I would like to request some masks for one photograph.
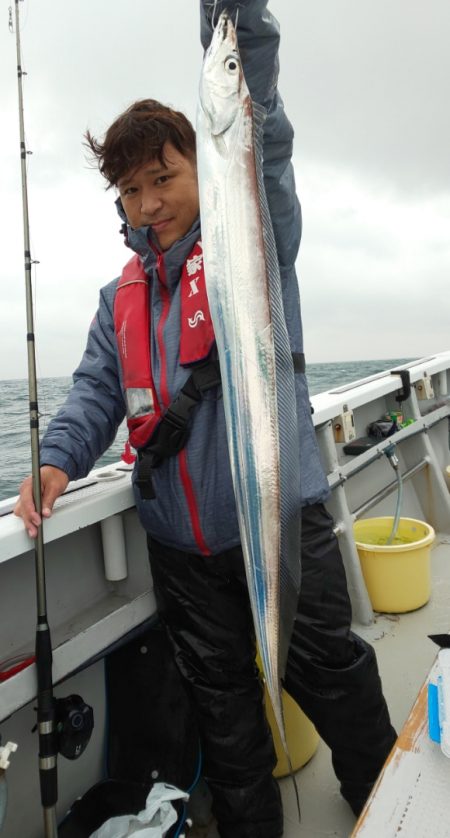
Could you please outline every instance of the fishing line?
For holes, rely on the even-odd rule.
[[[239,17],[239,13],[241,6],[241,4],[237,4],[236,9],[236,13],[234,25],[234,26],[237,31]]]
[[[40,263],[39,260],[33,259],[31,261],[31,265],[33,277],[32,281],[33,287],[33,292],[32,292],[34,303],[34,325],[36,331],[37,317],[37,311],[38,307],[37,302],[37,292],[38,288],[37,277],[37,267]],[[26,152],[27,156],[25,163],[26,163],[26,169],[27,181],[28,181],[30,165],[30,158],[33,152],[27,148]],[[36,365],[39,369],[39,379],[42,379],[42,371],[40,367],[36,345],[35,346]],[[34,244],[32,240],[31,231],[29,231],[30,247],[30,252],[34,252]],[[42,418],[42,413],[38,411],[38,417]],[[27,138],[25,133],[25,145],[27,145]],[[42,387],[40,393],[40,399],[42,396]],[[23,25],[20,29],[23,30]],[[22,51],[22,57],[23,55],[23,49]],[[24,72],[23,75],[27,75]]]
[[[45,417],[45,422],[42,428],[45,433],[47,427],[50,415],[47,389],[43,384],[43,373],[39,357],[39,352],[35,343],[35,349],[36,365],[38,372],[38,378],[40,382],[40,388],[39,399],[44,404],[42,412],[38,407],[38,418],[41,419]],[[34,317],[35,332],[37,332],[38,314],[38,272],[37,267],[41,262],[36,259],[32,259],[33,281]],[[30,233],[30,249],[32,253],[34,249],[31,232]],[[28,158],[26,164],[28,179],[30,164]],[[27,150],[27,154],[31,156],[33,152]]]
[[[40,401],[44,403],[44,412],[41,412],[38,407],[38,418],[41,419],[46,415],[47,419],[44,429],[45,431],[48,424],[48,417],[49,413],[48,408],[48,399],[45,387],[42,386],[42,369],[40,364],[38,351],[35,342],[35,348],[36,366],[39,374],[38,377],[41,383],[39,397]],[[36,259],[32,259],[31,262],[33,277],[34,318],[35,334],[38,318],[38,310],[37,293],[38,289],[37,274],[37,266],[41,263]],[[33,153],[32,151],[27,149],[26,170],[28,180],[30,163],[29,158]],[[33,252],[34,247],[30,230],[30,251]],[[26,142],[26,135],[25,137],[25,144]]]
[[[38,374],[38,378],[40,381],[40,389],[39,398],[40,402],[43,406],[42,411],[38,406],[38,416],[39,420],[44,420],[40,427],[45,434],[48,425],[51,412],[50,410],[49,397],[49,385],[46,385],[38,352],[36,348],[36,363]],[[37,322],[37,314],[38,310],[37,299],[37,292],[38,288],[37,277],[37,266],[40,262],[35,259],[33,263],[34,271],[33,270],[34,276],[33,283],[34,287],[35,313],[35,325]]]
[[[25,18],[20,21],[20,32],[23,32],[26,27],[28,21],[29,11],[29,4],[24,2],[26,0],[21,0],[22,3],[25,10]],[[14,29],[12,27],[12,7],[11,5],[8,10],[11,12],[11,19],[10,32],[14,33]],[[22,58],[23,56],[23,49],[22,51]]]
[[[212,28],[215,29],[216,25],[216,13],[218,4],[218,0],[214,0],[213,7],[212,17],[211,22]]]

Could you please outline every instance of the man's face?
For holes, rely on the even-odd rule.
[[[117,184],[125,213],[131,227],[136,228],[150,225],[162,250],[166,250],[175,242],[183,237],[191,227],[199,212],[199,200],[196,165],[194,161],[183,155],[168,141],[163,148],[165,164],[163,167],[158,159],[149,161],[138,169],[123,176]]]

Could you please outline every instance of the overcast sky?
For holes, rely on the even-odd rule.
[[[295,170],[305,220],[299,267],[307,361],[355,360],[426,355],[449,349],[450,203],[450,0],[273,0],[268,4],[282,25],[280,89],[295,130]],[[87,165],[81,139],[86,127],[99,136],[125,107],[139,97],[153,97],[182,109],[194,120],[202,55],[198,37],[198,0],[63,0],[29,0],[21,1],[23,66],[25,70],[25,115],[29,165],[29,193],[32,253],[39,262],[35,276],[35,311],[39,376],[69,375],[78,362],[97,303],[99,288],[119,273],[128,256],[123,245],[111,192],[106,193],[100,176]],[[0,379],[26,376],[25,305],[15,40],[8,30],[8,0],[4,0],[0,17],[0,96],[1,106],[0,233]]]

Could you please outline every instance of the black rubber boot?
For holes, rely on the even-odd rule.
[[[281,798],[278,782],[270,775],[240,787],[229,786],[207,779],[208,783],[213,795],[213,803],[212,810],[217,820],[219,835],[223,838],[280,838],[283,834],[283,820]]]
[[[388,711],[382,692],[374,650],[355,635],[355,645],[361,655],[348,667],[341,670],[322,672],[321,687],[308,687],[303,683],[301,689],[288,689],[315,725],[320,735],[331,749],[333,766],[340,783],[341,792],[355,814],[359,815],[382,768],[396,740],[396,734],[390,722]]]
[[[341,792],[355,813],[359,814],[396,739],[384,697],[375,654],[372,647],[351,631],[351,609],[342,559],[333,529],[333,519],[321,504],[303,509],[302,552],[302,586],[286,672],[285,687],[314,723],[320,735],[332,750],[333,767],[341,785]]]

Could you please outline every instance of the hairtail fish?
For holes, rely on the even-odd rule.
[[[266,682],[280,734],[288,758],[281,697],[281,687],[300,587],[300,460],[293,360],[284,316],[279,265],[263,180],[263,129],[266,111],[251,99],[242,68],[235,27],[226,12],[221,13],[203,62],[197,118],[197,155],[203,251],[207,292],[219,355],[230,459],[245,566],[257,641]]]

